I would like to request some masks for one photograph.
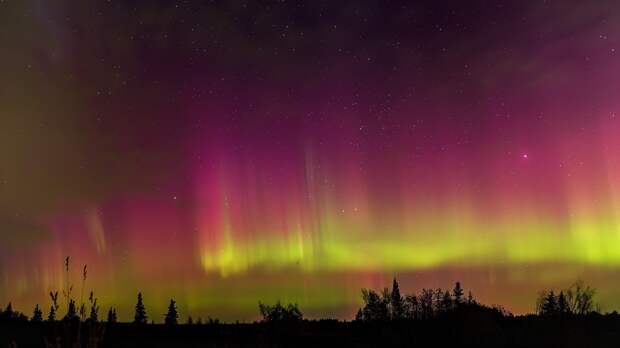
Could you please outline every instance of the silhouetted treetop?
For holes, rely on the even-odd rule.
[[[583,281],[579,280],[566,289],[561,290],[557,296],[553,290],[545,290],[540,293],[536,301],[536,310],[537,314],[545,316],[570,315],[586,315],[597,311],[597,306],[594,301],[595,289],[583,284]]]
[[[454,303],[457,305],[461,304],[463,302],[463,298],[464,292],[461,286],[460,282],[456,282],[452,292],[452,295],[454,299]]]
[[[43,313],[38,304],[36,304],[34,309],[33,311],[33,315],[31,319],[32,322],[42,322],[43,320]]]
[[[297,304],[290,304],[290,302],[287,306],[283,306],[279,301],[273,306],[262,304],[264,303],[259,302],[259,310],[263,318],[263,321],[269,322],[290,321],[298,321],[303,320],[303,314],[299,309]]]
[[[358,311],[355,317],[356,321],[382,321],[408,319],[411,320],[426,320],[444,315],[448,315],[455,311],[462,311],[485,310],[490,313],[499,313],[499,315],[511,315],[501,307],[491,308],[478,305],[470,291],[468,300],[464,302],[463,297],[464,291],[459,282],[456,283],[452,291],[439,288],[434,290],[423,288],[419,294],[412,293],[407,295],[403,298],[400,293],[400,288],[398,283],[395,278],[393,281],[392,292],[385,288],[381,294],[369,289],[362,289],[362,295],[363,305]]]
[[[390,296],[390,306],[391,316],[392,320],[401,320],[405,318],[405,312],[406,312],[404,304],[404,300],[400,292],[399,285],[395,277],[393,280],[392,290]]]
[[[149,321],[147,316],[145,307],[143,303],[143,298],[141,292],[139,292],[138,295],[137,302],[135,308],[134,323],[139,324],[145,324]]]
[[[167,313],[164,320],[165,324],[170,325],[174,325],[178,324],[178,314],[176,306],[176,302],[172,299],[171,298]]]

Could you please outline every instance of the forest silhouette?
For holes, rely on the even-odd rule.
[[[450,289],[422,289],[417,293],[402,294],[398,280],[394,278],[391,287],[377,291],[370,289],[361,289],[362,305],[352,320],[306,319],[296,303],[257,304],[261,320],[250,323],[226,324],[212,318],[194,320],[190,315],[182,324],[176,302],[171,298],[162,324],[155,324],[148,314],[142,292],[137,293],[133,322],[119,323],[116,308],[109,308],[105,320],[100,319],[98,300],[92,290],[84,301],[84,289],[87,276],[87,266],[83,268],[79,299],[74,298],[73,287],[68,280],[70,258],[65,259],[66,278],[63,290],[49,292],[50,306],[46,316],[39,304],[35,305],[31,316],[16,310],[10,302],[4,310],[0,310],[0,347],[166,347],[170,346],[189,347],[292,347],[350,347],[455,345],[478,347],[604,347],[620,340],[620,317],[617,312],[602,313],[595,301],[596,290],[579,280],[566,289],[540,291],[535,303],[535,313],[524,315],[514,315],[499,305],[489,306],[478,302],[471,291],[466,292],[459,281]]]

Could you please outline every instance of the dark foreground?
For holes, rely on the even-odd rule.
[[[321,321],[308,321],[288,323],[178,325],[170,326],[163,325],[105,324],[80,324],[82,347],[283,347],[433,347],[451,345],[466,347],[610,347],[620,345],[620,315],[593,315],[585,317],[543,318],[534,316],[501,318],[483,317],[465,317],[441,318],[424,321],[409,321],[384,323]],[[59,323],[7,323],[0,325],[0,347],[76,347],[77,325]]]

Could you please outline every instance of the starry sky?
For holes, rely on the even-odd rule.
[[[515,313],[531,312],[540,289],[566,287],[579,277],[597,288],[602,310],[620,308],[620,99],[620,5],[614,1],[283,1],[86,1],[0,0],[0,299],[28,312],[36,302],[48,308],[47,292],[64,287],[64,256],[71,256],[70,282],[80,287],[82,265],[89,264],[85,291],[94,290],[104,308],[114,303],[122,320],[129,320],[137,291],[142,291],[152,318],[160,322],[170,297],[177,299],[181,315],[254,320],[258,301],[296,301],[308,317],[351,318],[360,302],[360,287],[383,288],[397,275],[405,292],[427,287],[450,287],[458,279],[484,303],[499,303]]]

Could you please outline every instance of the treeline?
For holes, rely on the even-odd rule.
[[[513,315],[500,306],[489,306],[478,303],[471,291],[466,292],[458,281],[452,289],[422,289],[419,293],[401,294],[398,281],[394,278],[391,289],[385,288],[380,292],[370,289],[361,289],[363,305],[357,312],[354,321],[377,322],[411,320],[427,320],[460,311],[485,311],[494,315],[504,317]],[[0,322],[37,322],[102,323],[99,317],[100,307],[93,291],[90,292],[86,301],[82,301],[87,277],[87,265],[83,267],[79,306],[73,295],[73,285],[69,284],[70,260],[68,256],[65,260],[65,285],[61,293],[67,308],[64,316],[59,318],[60,304],[58,291],[49,293],[51,305],[46,318],[37,303],[30,318],[25,314],[14,309],[10,302],[5,309],[0,311]],[[587,315],[601,311],[593,300],[596,290],[578,281],[566,289],[562,289],[557,293],[552,290],[541,291],[536,301],[536,314],[543,317],[556,316]],[[269,305],[259,302],[258,307],[263,322],[290,322],[303,320],[303,314],[297,304],[282,304],[278,301],[275,305]],[[149,319],[141,291],[137,296],[133,321],[137,325],[147,324]],[[164,323],[170,325],[179,324],[179,315],[175,300],[171,299],[168,306],[168,310],[164,317]],[[112,307],[108,309],[105,322],[112,324],[118,321],[116,308]],[[201,317],[195,322],[189,315],[186,324],[202,324]],[[220,320],[208,318],[208,324],[217,324]]]
[[[458,310],[479,308],[494,311],[503,316],[513,315],[500,306],[490,307],[478,304],[470,290],[465,298],[461,282],[456,282],[452,290],[434,289],[422,289],[420,293],[411,293],[402,297],[398,281],[394,278],[391,290],[385,287],[380,294],[371,289],[362,289],[362,297],[364,305],[358,311],[355,318],[356,321],[388,321],[411,320],[428,320]]]
[[[538,315],[545,316],[587,315],[593,313],[600,313],[600,308],[594,301],[595,289],[584,284],[580,279],[568,288],[561,290],[557,294],[552,290],[545,290],[540,293],[536,302],[536,311]]]
[[[363,305],[355,316],[355,321],[370,322],[378,322],[412,320],[428,320],[459,311],[485,311],[501,317],[508,317],[513,315],[501,306],[489,306],[479,303],[474,297],[471,291],[465,292],[460,282],[456,282],[452,289],[433,289],[423,288],[420,292],[401,295],[399,283],[394,278],[391,289],[385,288],[380,292],[370,289],[361,289]],[[106,322],[110,324],[118,322],[116,308],[109,308],[105,321],[99,319],[99,306],[93,292],[90,292],[87,302],[80,305],[79,310],[75,300],[69,297],[70,293],[65,292],[67,307],[65,315],[57,318],[60,307],[58,299],[58,292],[50,292],[51,305],[47,317],[43,317],[43,312],[37,303],[30,318],[25,314],[15,310],[10,302],[0,313],[0,322],[76,322],[95,323]],[[595,289],[585,285],[582,281],[578,281],[568,288],[559,291],[547,290],[541,292],[536,301],[536,314],[542,317],[585,315],[601,312],[598,306],[594,301]],[[263,322],[288,322],[301,321],[305,318],[298,305],[290,303],[285,305],[278,301],[275,305],[269,305],[259,302],[258,307]],[[149,320],[142,293],[138,293],[132,323],[139,325],[148,324]],[[175,299],[171,299],[163,322],[168,325],[175,325],[179,323],[179,315]],[[203,324],[202,319],[194,320],[188,315],[186,324]],[[220,320],[208,318],[206,324],[218,324]]]

